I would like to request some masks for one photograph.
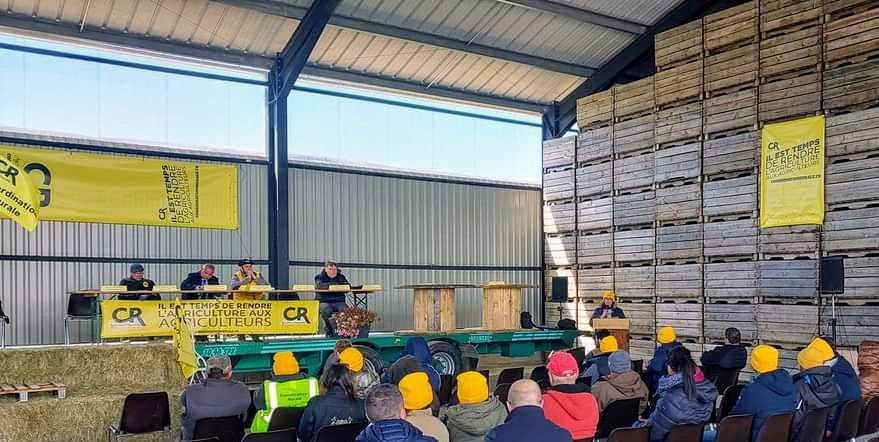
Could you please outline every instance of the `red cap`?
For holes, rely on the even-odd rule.
[[[556,376],[565,377],[580,373],[575,359],[569,352],[556,352],[550,356],[547,364],[547,368],[550,373]]]

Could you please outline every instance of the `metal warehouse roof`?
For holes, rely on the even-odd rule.
[[[317,43],[303,75],[415,93],[425,93],[458,100],[537,111],[553,101],[559,101],[678,4],[679,0],[398,0],[343,0]],[[248,67],[267,68],[289,40],[312,0],[0,0],[0,27],[106,43],[116,46]]]

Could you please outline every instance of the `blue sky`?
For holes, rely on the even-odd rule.
[[[262,155],[265,149],[265,92],[262,86],[228,82],[0,49],[0,129],[33,131],[102,139]],[[540,128],[294,90],[288,99],[290,153],[417,170],[534,183],[540,183]],[[228,75],[230,72],[87,48],[43,42],[0,34],[0,42]],[[471,107],[300,81],[297,85],[408,102],[540,124],[538,117]],[[261,79],[253,74],[234,74],[246,78]]]

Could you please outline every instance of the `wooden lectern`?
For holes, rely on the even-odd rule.
[[[620,349],[629,352],[629,341],[630,319],[599,319],[597,318],[592,320],[592,326],[593,330],[605,329],[609,331],[611,335],[615,337],[618,343]]]

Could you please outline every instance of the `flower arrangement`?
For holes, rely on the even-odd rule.
[[[337,334],[342,337],[351,338],[355,338],[359,336],[362,328],[369,327],[371,324],[380,319],[376,312],[359,307],[352,307],[340,312],[335,313],[330,317],[335,323]]]

